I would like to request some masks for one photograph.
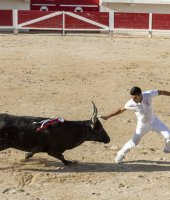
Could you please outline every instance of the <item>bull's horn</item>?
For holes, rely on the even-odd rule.
[[[92,102],[93,106],[93,110],[92,119],[91,119],[93,124],[95,124],[97,120],[97,111],[98,113],[97,108],[95,105],[93,101]]]

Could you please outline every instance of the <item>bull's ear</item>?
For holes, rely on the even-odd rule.
[[[90,121],[90,125],[93,130],[95,126],[95,123],[92,122],[92,118]]]

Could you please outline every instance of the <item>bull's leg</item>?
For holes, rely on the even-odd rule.
[[[52,152],[48,153],[48,155],[52,156],[60,160],[64,163],[64,165],[68,166],[79,163],[77,161],[73,161],[67,160],[65,159],[62,153],[50,153]]]
[[[43,150],[43,146],[34,146],[36,147],[32,147],[30,150],[30,152],[26,153],[25,156],[25,160],[27,160],[31,158],[32,156],[33,158],[33,155],[40,152],[45,152]],[[29,150],[28,149],[28,151],[29,151]]]
[[[25,154],[25,160],[29,160],[34,154],[35,153],[29,152]]]

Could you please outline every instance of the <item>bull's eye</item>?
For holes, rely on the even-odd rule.
[[[95,126],[94,124],[93,130],[99,132],[103,129],[102,128],[98,126]]]

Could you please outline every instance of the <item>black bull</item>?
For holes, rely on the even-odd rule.
[[[29,152],[26,155],[25,159],[28,159],[34,155],[35,153],[44,152],[48,153],[48,155],[52,156],[62,161],[65,165],[69,165],[74,162],[65,159],[62,153],[67,150],[71,149],[81,144],[86,141],[94,141],[106,143],[110,143],[110,139],[97,117],[97,108],[93,103],[94,111],[91,120],[83,121],[66,121],[63,123],[56,122],[52,124],[42,131],[38,132],[35,130],[41,125],[32,122],[38,122],[46,119],[47,118],[35,117],[21,116],[17,116],[6,114],[0,114],[0,151],[9,148],[13,148],[24,151]]]

